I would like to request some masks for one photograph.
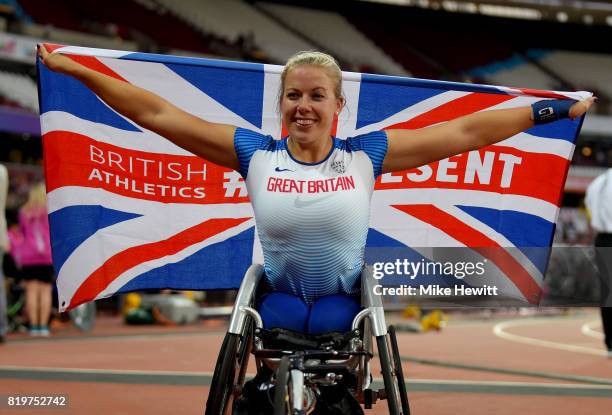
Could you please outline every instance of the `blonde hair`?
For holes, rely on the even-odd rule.
[[[330,77],[334,83],[334,92],[337,98],[341,98],[344,102],[344,98],[342,92],[342,73],[338,63],[335,58],[328,54],[316,51],[302,51],[295,54],[288,59],[281,74],[281,89],[279,99],[282,95],[285,87],[285,79],[288,72],[297,67],[304,65],[313,65],[322,67],[327,70]]]
[[[46,190],[45,185],[42,181],[30,187],[28,199],[24,206],[25,208],[38,207],[46,207]]]

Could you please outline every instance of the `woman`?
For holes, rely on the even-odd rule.
[[[266,327],[278,327],[312,333],[348,330],[359,305],[354,295],[359,289],[359,279],[368,227],[369,205],[375,179],[379,174],[417,167],[440,159],[495,143],[529,128],[536,122],[545,122],[547,117],[577,117],[585,113],[593,103],[593,98],[583,101],[543,101],[530,107],[481,112],[424,129],[379,131],[343,140],[331,136],[332,122],[344,106],[340,68],[331,56],[317,52],[301,52],[289,59],[281,75],[280,111],[289,136],[280,140],[230,125],[212,123],[189,114],[150,92],[88,69],[66,57],[40,47],[40,56],[49,69],[75,77],[91,89],[110,106],[128,118],[193,153],[219,165],[238,170],[245,179],[254,210],[263,251],[266,280],[274,291],[263,298],[260,309]]]
[[[7,300],[5,286],[5,282],[2,264],[4,253],[8,251],[9,247],[9,243],[7,231],[7,226],[5,214],[6,201],[8,193],[8,184],[9,178],[7,169],[4,165],[0,164],[0,344],[4,343],[8,329],[7,310]]]
[[[10,252],[21,271],[20,276],[25,280],[26,288],[26,310],[30,327],[30,336],[50,336],[48,325],[52,304],[52,284],[54,277],[54,271],[52,263],[49,228],[46,206],[46,191],[43,183],[38,183],[30,189],[28,200],[21,208],[19,212],[19,226],[9,231],[10,245]]]
[[[612,359],[612,259],[609,253],[612,245],[612,168],[608,168],[605,172],[593,180],[586,190],[585,199],[585,204],[587,208],[587,213],[591,226],[596,232],[594,243],[595,249],[595,261],[600,282],[600,308],[604,341],[607,351],[608,358]]]

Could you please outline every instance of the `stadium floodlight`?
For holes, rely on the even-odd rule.
[[[442,6],[446,11],[453,12],[457,12],[458,10],[458,2],[449,0],[442,2]]]
[[[504,6],[500,5],[486,4],[479,4],[479,10],[481,14],[486,15],[500,17],[514,18],[530,20],[542,20],[542,12],[538,10],[534,9],[519,7]]]
[[[571,0],[433,0],[360,0],[377,3],[383,3],[401,6],[413,7],[459,13],[478,14],[504,18],[510,18],[530,20],[550,20],[562,23],[571,22],[589,25],[606,23],[610,25],[608,17],[612,12],[612,2]]]

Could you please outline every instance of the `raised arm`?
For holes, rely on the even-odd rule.
[[[472,114],[441,124],[414,130],[387,130],[388,149],[386,157],[383,163],[383,173],[419,167],[428,163],[499,142],[534,126],[531,107],[521,107],[519,108],[485,111]],[[569,108],[569,117],[573,119],[584,114],[592,105],[596,98],[592,97],[586,100],[577,102]]]
[[[42,44],[39,48],[39,54],[44,64],[51,70],[71,76],[82,82],[112,108],[137,124],[166,138],[175,144],[203,158],[219,165],[234,169],[239,169],[238,159],[233,144],[233,138],[236,127],[231,125],[208,122],[184,111],[157,95],[138,87],[90,69],[59,53],[49,53]]]

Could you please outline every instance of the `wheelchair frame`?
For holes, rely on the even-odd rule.
[[[410,414],[403,373],[394,327],[387,328],[381,298],[373,293],[374,278],[370,267],[364,267],[361,276],[363,309],[353,318],[352,331],[356,336],[350,339],[347,348],[340,350],[335,349],[291,351],[293,350],[265,349],[259,332],[263,329],[263,321],[254,306],[258,285],[264,272],[262,264],[253,264],[247,271],[239,289],[226,334],[217,360],[204,415],[225,415],[231,413],[234,399],[241,395],[250,353],[254,355],[258,372],[265,366],[275,371],[276,386],[274,414],[306,414],[314,402],[313,388],[320,384],[332,384],[348,373],[356,375],[355,399],[367,409],[379,399],[386,399],[390,415]],[[378,390],[371,389],[371,377],[370,360],[373,356],[372,337],[376,339],[377,348],[383,375],[384,389]]]

